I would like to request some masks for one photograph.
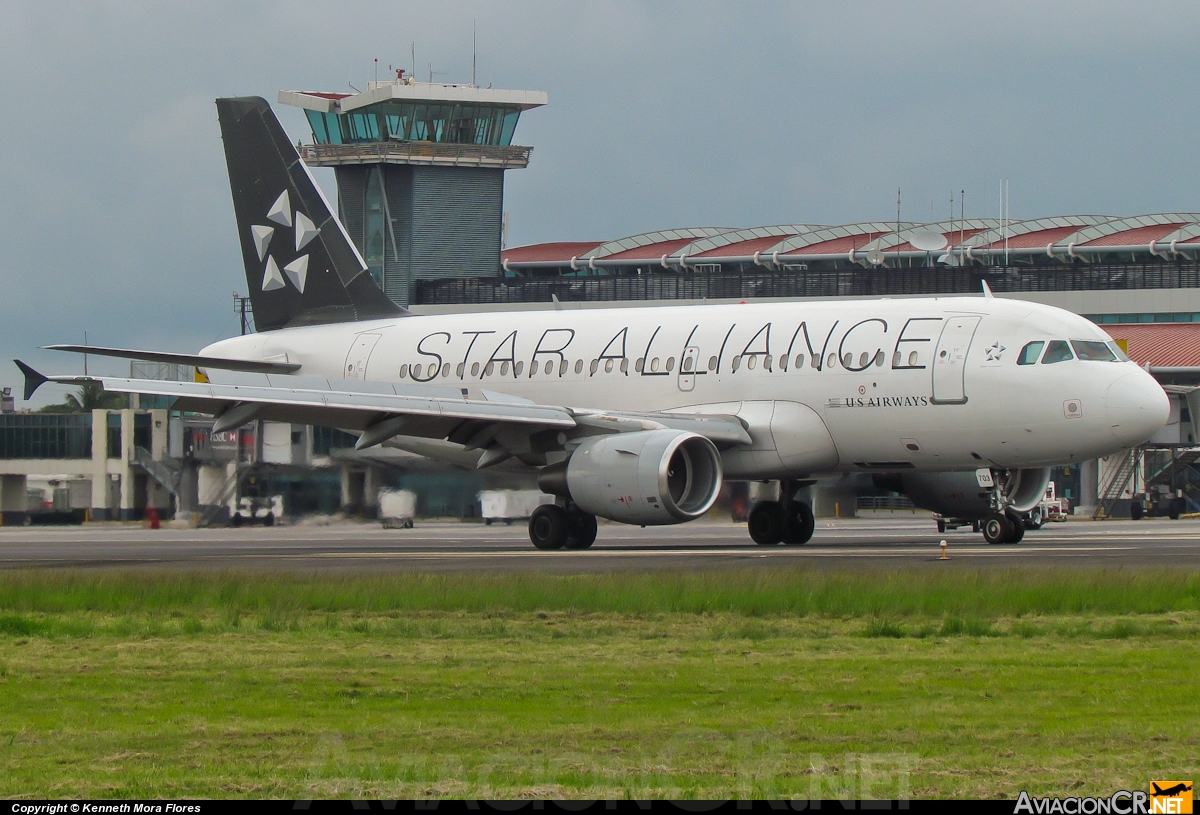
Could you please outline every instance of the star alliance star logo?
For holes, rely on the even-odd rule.
[[[304,292],[307,276],[309,257],[307,253],[286,264],[281,270],[274,256],[266,254],[277,227],[256,224],[251,226],[252,238],[260,261],[266,261],[261,291],[273,291],[286,287],[285,276],[300,293]],[[291,210],[289,192],[285,189],[270,208],[265,218],[283,227],[294,227],[295,251],[299,252],[319,234],[319,230],[309,217],[299,210]]]
[[[985,349],[987,361],[1000,361],[1002,354],[1007,348],[998,341],[991,346]]]

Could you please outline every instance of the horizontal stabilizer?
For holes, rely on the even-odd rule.
[[[55,350],[143,361],[191,366],[252,373],[292,374],[300,370],[301,364],[258,360],[242,360],[175,353],[78,345],[60,345],[44,346],[48,350]]]

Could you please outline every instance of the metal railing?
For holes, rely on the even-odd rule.
[[[1135,476],[1139,460],[1139,450],[1135,448],[1125,452],[1119,466],[1107,483],[1098,490],[1098,503],[1092,518],[1103,518],[1112,517],[1116,505]]]
[[[451,166],[477,166],[507,169],[527,167],[533,147],[509,145],[504,146],[424,142],[360,142],[347,144],[317,144],[300,146],[300,154],[305,163],[312,166],[332,166],[350,164],[394,163]]]
[[[915,512],[916,508],[915,504],[906,496],[857,496],[857,509],[861,511],[868,510],[878,511],[882,510]]]
[[[663,269],[657,260],[632,261],[629,268],[614,267],[609,274],[573,275],[565,264],[561,270],[540,270],[543,276],[521,278],[505,276],[424,280],[415,282],[413,303],[425,305],[549,302],[554,295],[559,301],[592,302],[687,299],[697,300],[761,297],[780,298],[901,295],[939,293],[977,294],[984,279],[996,293],[1026,292],[1200,288],[1200,261],[1162,259],[1151,262],[1099,264],[1053,262],[1042,265],[977,266],[963,267],[928,266],[864,268],[842,264],[842,268],[770,269],[748,263],[716,271]]]

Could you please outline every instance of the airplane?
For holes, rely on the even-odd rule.
[[[814,534],[813,511],[799,491],[821,479],[865,472],[928,510],[979,520],[988,543],[1016,543],[1025,530],[1020,518],[1044,495],[1052,466],[1095,459],[1145,442],[1166,423],[1170,407],[1163,389],[1095,325],[1061,308],[989,296],[928,297],[416,315],[396,305],[384,294],[265,100],[248,97],[216,100],[257,333],[218,341],[194,355],[65,344],[48,348],[196,366],[204,382],[168,382],[104,376],[46,376],[17,361],[26,377],[26,399],[44,382],[100,384],[106,391],[171,396],[176,409],[213,414],[217,433],[259,419],[332,426],[358,433],[357,449],[384,444],[447,460],[526,468],[556,501],[538,508],[528,522],[531,542],[539,549],[586,548],[597,538],[597,518],[638,525],[676,524],[698,519],[712,507],[725,480],[777,482],[780,499],[758,501],[749,512],[748,532],[758,545],[803,544]]]
[[[1161,789],[1156,783],[1152,782],[1153,791],[1151,795],[1157,797],[1173,797],[1193,789],[1192,785],[1182,782],[1169,787],[1166,789]]]

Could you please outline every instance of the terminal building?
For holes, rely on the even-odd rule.
[[[1102,322],[1200,322],[1200,213],[1164,213],[1129,217],[1071,215],[1024,220],[966,219],[935,223],[869,222],[835,226],[800,224],[740,228],[692,227],[664,230],[603,241],[565,241],[504,249],[499,268],[487,279],[469,276],[418,282],[413,302],[427,306],[510,304],[557,300],[589,302],[825,297],[871,297],[980,292],[984,280],[995,292],[1063,307]]]

